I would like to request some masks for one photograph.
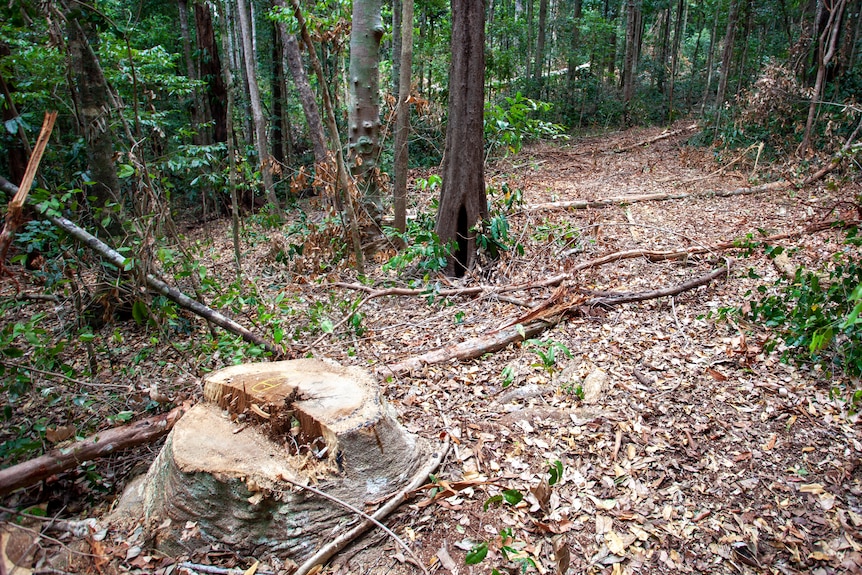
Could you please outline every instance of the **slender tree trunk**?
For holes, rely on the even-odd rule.
[[[708,50],[706,68],[707,74],[707,78],[703,96],[701,103],[701,115],[703,115],[706,104],[709,100],[709,95],[712,83],[714,62],[715,47],[716,43],[715,40],[718,28],[719,10],[716,9],[710,38],[710,42]]]
[[[406,208],[408,161],[408,149],[410,118],[410,107],[409,103],[410,93],[413,44],[412,40],[413,28],[413,0],[401,0],[403,12],[401,20],[403,23],[401,37],[400,72],[398,102],[395,139],[394,186],[394,224],[396,229],[402,233],[406,232]]]
[[[657,66],[658,69],[656,77],[656,89],[660,92],[665,93],[666,69],[667,65],[670,39],[670,27],[672,8],[669,0],[667,7],[662,13],[661,28],[661,40],[659,52],[659,56]]]
[[[626,43],[622,79],[623,102],[627,105],[633,97],[635,86],[635,72],[637,67],[638,53],[638,43],[637,38],[641,24],[641,5],[640,0],[627,0]]]
[[[283,44],[285,57],[300,99],[312,143],[312,148],[316,163],[323,163],[328,161],[323,125],[315,96],[309,82],[302,59],[299,45],[295,36],[287,33],[284,23],[278,23],[278,28]],[[274,0],[274,5],[285,8],[285,0]]]
[[[739,57],[739,64],[738,68],[736,92],[738,94],[741,92],[744,80],[750,42],[749,39],[753,23],[753,18],[754,10],[750,0],[744,0],[744,5],[746,12],[746,17],[745,24],[742,36],[746,40],[743,44],[742,52]]]
[[[197,80],[198,76],[195,67],[195,63],[192,55],[191,42],[191,37],[188,19],[188,5],[186,0],[177,0],[177,2],[182,40],[184,58],[186,67],[186,75],[191,80]],[[192,92],[191,120],[195,131],[192,137],[194,143],[199,145],[204,143],[205,137],[199,132],[201,122],[202,104],[198,88],[196,86]]]
[[[856,67],[858,58],[860,40],[862,40],[862,0],[857,0],[855,4],[853,12],[847,20],[853,24],[853,31],[849,43],[849,51],[847,69],[852,70]]]
[[[548,14],[548,0],[539,0],[539,16],[535,60],[534,79],[538,87],[540,97],[541,97],[543,86],[543,78],[545,63],[546,37],[546,33]]]
[[[727,23],[726,32],[723,43],[722,58],[719,83],[716,98],[716,107],[720,110],[725,101],[727,84],[730,73],[736,29],[738,18],[738,9],[740,0],[731,0]]]
[[[570,95],[572,95],[574,88],[578,63],[576,56],[580,43],[580,22],[582,15],[582,0],[573,0],[570,39],[569,52],[567,64],[568,83]]]
[[[684,29],[683,22],[684,24],[686,9],[686,4],[685,0],[678,1],[671,56],[670,80],[668,92],[668,121],[672,122],[674,118],[674,93],[679,60],[682,36]]]
[[[70,17],[67,22],[68,46],[75,84],[74,85],[80,112],[79,123],[87,144],[87,156],[92,184],[91,189],[96,199],[96,221],[101,221],[110,215],[110,223],[104,228],[111,235],[121,232],[121,222],[117,219],[121,210],[122,201],[120,193],[121,188],[114,161],[114,146],[110,124],[108,87],[100,65],[81,24],[78,20]]]
[[[351,170],[363,194],[366,209],[375,221],[379,221],[382,214],[382,200],[375,173],[380,153],[379,70],[379,52],[383,31],[380,0],[354,0],[350,44],[348,143]]]
[[[332,103],[330,98],[321,64],[314,49],[314,45],[306,26],[299,2],[301,0],[291,0],[293,9],[313,68],[317,77],[323,101],[337,169],[336,195],[341,194],[341,202],[347,214],[346,232],[349,232],[349,239],[352,244],[356,263],[357,271],[360,275],[364,274],[364,259],[359,231],[358,222],[351,193],[351,185],[342,153],[342,148]]]
[[[272,50],[271,54],[272,64],[271,90],[272,94],[272,114],[270,131],[271,135],[271,152],[274,164],[273,169],[280,171],[285,162],[285,150],[283,124],[282,118],[284,114],[284,102],[288,96],[285,90],[285,79],[283,53],[283,48],[280,35],[277,30],[277,25],[272,23]]]
[[[249,90],[249,99],[251,104],[255,136],[255,142],[259,158],[259,164],[266,196],[274,211],[279,217],[283,216],[274,189],[271,159],[269,155],[266,120],[263,114],[263,109],[256,75],[255,56],[252,44],[252,25],[246,0],[237,0],[237,8],[242,39],[243,53]]]
[[[401,0],[392,0],[392,32],[391,65],[391,92],[397,99],[400,92],[400,68],[402,49],[402,30],[401,25],[403,8]]]
[[[231,204],[232,228],[232,235],[234,247],[235,268],[237,283],[241,286],[242,274],[241,251],[239,231],[239,205],[236,181],[236,161],[235,138],[233,124],[234,92],[232,72],[226,57],[222,73],[226,84],[227,100],[226,107],[227,131],[228,135],[226,144],[227,149],[229,177],[228,181]],[[229,53],[229,38],[227,18],[222,18],[222,43],[225,54]],[[227,13],[229,0],[223,0],[222,5],[223,10]]]
[[[452,26],[450,75],[449,84],[450,89],[446,141],[442,171],[443,181],[435,230],[443,243],[455,242],[457,248],[447,267],[447,273],[461,277],[475,262],[477,246],[473,227],[487,216],[487,204],[483,169],[484,53],[484,0],[452,0]]]
[[[687,105],[691,106],[692,98],[692,94],[694,83],[694,76],[698,68],[698,62],[700,51],[704,21],[703,20],[704,15],[703,8],[703,0],[699,0],[699,8],[697,11],[698,18],[697,19],[696,26],[698,31],[695,42],[695,45],[691,62],[690,73],[690,79],[685,97]]]
[[[829,12],[827,21],[818,38],[818,66],[815,84],[811,100],[805,129],[802,141],[798,149],[799,153],[807,152],[811,147],[811,136],[818,108],[824,89],[827,69],[835,54],[841,25],[843,12],[846,5],[846,0],[825,0],[823,6]]]
[[[582,15],[582,0],[573,0],[570,39],[569,52],[567,60],[567,109],[571,114],[575,109],[577,104],[576,93],[576,84],[578,61],[577,54],[580,47],[580,22]]]
[[[524,53],[526,60],[526,67],[525,76],[529,78],[533,75],[532,70],[533,42],[533,24],[534,4],[534,0],[526,0],[527,38],[527,44]]]
[[[608,4],[608,21],[611,26],[608,35],[607,42],[609,47],[604,65],[606,82],[611,86],[616,86],[617,83],[615,78],[617,54],[617,22],[618,13],[616,5],[612,5]]]
[[[206,109],[209,113],[200,117],[202,122],[213,121],[212,141],[219,142],[225,142],[227,138],[227,123],[225,103],[227,99],[225,86],[221,71],[219,52],[212,21],[211,9],[209,3],[204,0],[199,0],[194,4],[195,20],[198,46],[200,78],[207,83],[206,96]]]

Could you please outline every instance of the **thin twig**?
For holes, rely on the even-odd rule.
[[[203,573],[215,575],[241,575],[247,571],[243,569],[219,567],[211,565],[205,565],[188,562],[181,562],[177,567],[200,573]],[[273,575],[273,572],[267,571],[255,570],[256,575]]]
[[[7,367],[25,370],[37,373],[44,375],[63,379],[84,387],[88,386],[95,387],[117,389],[128,389],[128,386],[123,385],[88,382],[72,378],[61,373],[53,372],[44,370],[30,366],[20,364],[4,360],[0,360],[0,365]]]
[[[366,520],[345,532],[320,549],[300,566],[294,575],[307,575],[315,566],[323,564],[339,551],[373,525],[378,526],[394,539],[408,554],[425,575],[430,575],[422,562],[408,546],[393,532],[379,521],[404,502],[406,494],[414,490],[425,482],[428,475],[436,469],[442,461],[449,448],[448,434],[442,448],[436,452],[425,466],[416,473],[410,483],[401,490],[371,516],[353,506],[313,487],[299,483],[282,476],[282,480],[297,487],[314,493],[348,509]]]
[[[7,522],[8,526],[28,532],[37,537],[50,541],[63,547],[67,551],[72,554],[84,557],[97,558],[102,558],[105,556],[87,553],[73,549],[60,540],[44,534],[39,531],[19,524],[15,524]]]

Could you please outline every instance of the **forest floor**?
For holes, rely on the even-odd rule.
[[[770,293],[788,265],[819,269],[846,246],[842,232],[830,229],[775,241],[790,257],[770,259],[763,248],[725,249],[660,262],[637,256],[578,268],[578,264],[623,250],[675,250],[802,230],[811,223],[835,219],[862,190],[861,183],[826,180],[808,188],[724,197],[703,192],[733,190],[784,176],[789,167],[772,165],[687,145],[691,130],[641,146],[663,130],[635,129],[526,149],[488,169],[489,189],[521,189],[524,199],[507,214],[511,237],[525,248],[522,256],[513,250],[457,281],[431,275],[445,289],[485,285],[483,292],[451,297],[377,296],[354,308],[367,294],[332,282],[358,283],[349,267],[319,271],[327,242],[306,246],[301,257],[284,257],[296,235],[264,229],[244,234],[243,263],[248,281],[269,298],[281,293],[297,310],[285,325],[295,352],[312,354],[372,370],[408,430],[435,441],[447,433],[453,444],[436,475],[444,496],[421,492],[384,521],[419,555],[428,571],[438,573],[558,573],[567,561],[570,573],[862,573],[862,429],[844,390],[859,385],[821,367],[780,362],[780,349],[764,351],[768,330],[729,309],[747,307],[761,285]],[[152,398],[153,381],[174,403],[199,398],[201,373],[233,361],[226,348],[183,348],[183,338],[202,337],[202,329],[166,340],[130,322],[104,327],[102,334],[119,342],[101,356],[100,387],[87,387],[88,404],[48,404],[39,392],[16,405],[9,429],[23,429],[22,419],[39,420],[52,429],[123,409],[138,411]],[[539,285],[566,272],[565,286],[588,296],[597,292],[643,292],[681,285],[728,264],[728,275],[677,295],[606,307],[574,306],[563,320],[528,342],[515,344],[473,360],[427,365],[399,374],[390,369],[396,362],[515,323],[554,294],[557,285]],[[30,554],[41,549],[42,565],[70,572],[171,573],[179,560],[247,568],[252,558],[231,556],[230,549],[203,550],[184,558],[160,558],[149,552],[138,532],[101,532],[65,567],[44,557],[68,553],[68,532],[32,542]],[[159,446],[152,446],[52,479],[55,485],[13,494],[3,505],[17,508],[54,498],[47,511],[63,518],[101,515],[125,480],[145,467]],[[376,531],[333,558],[326,573],[420,573],[391,539]],[[229,219],[188,230],[210,275],[229,284],[233,272]],[[692,192],[690,197],[573,210],[540,204],[659,193]],[[410,280],[380,268],[391,252],[368,264],[374,287],[407,286]],[[487,544],[485,560],[467,566],[465,556]],[[414,209],[430,213],[433,192],[425,191]],[[87,476],[98,472],[105,495],[94,494]],[[22,318],[44,303],[32,302],[16,311]],[[360,321],[339,323],[352,309],[363,314]],[[44,288],[30,283],[24,289],[32,294]],[[5,283],[0,298],[14,291]]]

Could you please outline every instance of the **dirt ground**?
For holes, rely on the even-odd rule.
[[[523,255],[512,249],[458,281],[430,275],[442,290],[484,285],[482,293],[449,297],[391,296],[362,299],[367,293],[332,283],[358,284],[353,270],[315,268],[313,249],[292,260],[275,256],[291,243],[290,234],[270,230],[244,236],[244,271],[260,292],[296,301],[294,350],[373,371],[408,430],[435,441],[448,435],[452,444],[431,488],[418,493],[384,521],[421,560],[421,568],[390,538],[375,531],[335,557],[325,573],[514,573],[816,573],[862,573],[862,430],[844,391],[860,384],[818,367],[780,362],[779,351],[764,352],[767,330],[740,315],[722,316],[756,297],[758,285],[771,287],[788,265],[816,267],[847,248],[840,231],[803,232],[809,224],[838,218],[862,190],[859,182],[827,179],[810,187],[724,197],[718,194],[789,176],[790,167],[754,161],[754,152],[738,157],[686,144],[695,132],[682,122],[676,135],[638,146],[662,134],[661,128],[635,129],[529,148],[487,170],[489,190],[522,189],[523,197],[507,215],[512,239],[523,246]],[[117,408],[141,409],[156,382],[173,403],[198,398],[201,372],[229,363],[228,354],[189,352],[174,342],[152,344],[151,334],[132,323],[102,329],[122,331],[123,351],[98,357],[105,366],[89,396]],[[180,562],[246,569],[257,558],[233,556],[228,548],[204,549],[189,557],[160,558],[148,552],[140,531],[92,531],[75,547],[70,527],[38,538],[32,526],[26,549],[43,572],[193,573]],[[472,360],[438,363],[403,372],[391,369],[401,360],[514,325],[549,298],[561,284],[545,281],[564,274],[568,294],[640,293],[682,285],[727,265],[727,275],[679,294],[612,306],[574,306],[564,318],[529,342],[515,343]],[[53,479],[56,484],[14,494],[3,504],[9,508],[53,498],[48,513],[65,520],[101,516],[125,481],[142,470],[158,448],[156,444],[99,464],[105,495],[95,494],[84,484],[85,469]],[[717,249],[665,261],[636,257],[583,265],[608,254],[632,250],[682,250],[789,232],[802,233],[776,242],[790,257],[777,263],[761,250]],[[201,257],[212,275],[230,282],[232,247],[228,219],[188,231],[201,242]],[[623,203],[584,209],[557,207],[548,203],[660,194],[691,194],[684,198]],[[382,271],[385,252],[369,268],[373,288],[405,286],[422,279]],[[16,407],[14,417],[25,418],[53,409],[35,396]],[[48,425],[100,415],[66,406]],[[349,312],[343,302],[360,303],[361,326],[339,323]],[[430,210],[431,192],[420,194],[413,212]],[[278,571],[278,557],[258,567],[263,571]],[[142,366],[139,371],[115,369],[114,364]],[[320,330],[323,321],[335,327],[331,334]],[[75,556],[63,566],[51,558]],[[5,283],[0,298],[14,291]]]

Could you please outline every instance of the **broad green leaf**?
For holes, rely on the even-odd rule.
[[[511,489],[503,491],[503,496],[506,502],[512,505],[516,505],[523,500],[523,494],[519,490],[515,489]]]
[[[561,461],[557,460],[552,463],[549,472],[550,477],[548,483],[550,485],[554,485],[562,479],[563,473],[563,466]]]
[[[143,325],[148,318],[149,314],[147,306],[142,300],[136,300],[133,305],[132,310],[132,315],[135,322],[139,325]]]
[[[483,505],[483,511],[487,511],[491,506],[499,506],[503,501],[503,496],[498,494],[491,497],[486,500]]]
[[[129,178],[135,174],[135,170],[134,167],[128,164],[120,164],[117,174],[118,178],[123,179]]]
[[[124,422],[130,421],[135,413],[131,411],[123,411],[116,414],[113,419],[117,421]]]
[[[476,545],[466,554],[465,561],[466,565],[475,565],[481,562],[487,556],[488,550],[488,546],[487,542],[483,542]]]

